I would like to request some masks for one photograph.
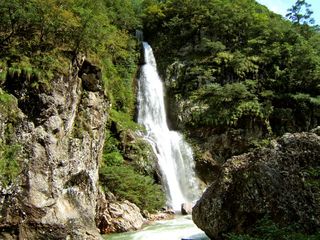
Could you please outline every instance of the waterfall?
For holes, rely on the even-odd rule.
[[[180,210],[182,203],[192,202],[199,197],[199,188],[195,177],[193,155],[191,147],[184,141],[182,135],[177,132],[169,130],[167,123],[164,101],[164,94],[162,82],[158,74],[155,58],[152,49],[148,43],[143,42],[144,55],[145,59],[145,63],[142,67],[138,85],[139,89],[138,96],[138,123],[144,125],[146,129],[145,137],[151,144],[157,156],[159,165],[165,182],[167,194],[168,205],[175,210]]]

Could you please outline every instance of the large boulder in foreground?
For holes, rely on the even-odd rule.
[[[294,134],[287,134],[273,144],[272,148],[263,149],[231,158],[223,166],[220,174],[199,200],[193,209],[193,219],[196,225],[203,230],[211,239],[222,239],[223,234],[231,232],[240,233],[250,232],[254,224],[265,216],[281,226],[285,226],[293,224],[299,224],[304,232],[311,233],[320,229],[319,177],[320,161],[320,137],[314,133],[298,133]]]

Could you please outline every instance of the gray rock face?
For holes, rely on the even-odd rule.
[[[103,87],[102,86],[102,73],[100,68],[91,64],[90,62],[85,60],[83,63],[79,73],[79,76],[82,80],[84,89],[88,90],[89,91],[102,91]]]
[[[311,184],[317,178],[311,174],[312,169],[319,169],[320,165],[319,157],[320,155],[320,137],[314,133],[299,133],[295,134],[286,134],[274,144],[273,148],[263,149],[231,158],[222,166],[222,170],[216,179],[203,195],[193,209],[193,219],[197,226],[204,230],[207,235],[214,239],[220,239],[223,233],[235,232],[242,233],[250,231],[252,226],[259,220],[268,215],[273,221],[281,226],[285,226],[293,224],[299,224],[306,233],[311,233],[320,228],[320,218],[319,189]]]
[[[107,201],[103,195],[102,195],[99,202],[99,206],[97,219],[98,219],[97,225],[102,233],[106,234],[107,233],[122,232],[126,232],[140,229],[145,222],[146,221],[140,212],[140,209],[134,204],[126,200],[121,202],[114,199],[114,197],[110,198],[110,196]]]
[[[192,214],[192,210],[193,204],[191,203],[183,203],[181,206],[181,214],[183,215],[187,215]]]
[[[103,92],[96,88],[91,87],[84,90],[81,79],[77,76],[83,63],[77,62],[72,66],[68,76],[56,76],[50,83],[50,90],[44,91],[39,90],[27,91],[21,94],[15,90],[11,91],[17,98],[24,116],[15,128],[15,139],[23,148],[23,164],[21,173],[17,184],[1,194],[0,200],[7,203],[0,206],[1,213],[0,220],[0,239],[16,238],[23,239],[100,239],[95,223],[98,173],[98,163],[101,156],[104,142],[105,123],[107,119],[107,102]],[[12,90],[12,86],[8,86],[8,91]],[[97,81],[102,79],[95,77]],[[26,81],[23,85],[28,85]]]

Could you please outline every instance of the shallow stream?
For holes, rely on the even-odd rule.
[[[174,219],[170,220],[157,221],[139,231],[135,232],[116,234],[106,235],[103,237],[107,240],[183,240],[209,240],[209,238],[205,235],[203,231],[198,228],[193,222],[190,216],[178,216]]]

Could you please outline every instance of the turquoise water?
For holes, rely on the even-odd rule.
[[[191,216],[179,216],[174,219],[156,222],[146,227],[139,231],[135,232],[118,234],[104,235],[105,240],[179,240],[183,239],[190,240],[209,240],[209,238],[195,225],[191,219]]]

